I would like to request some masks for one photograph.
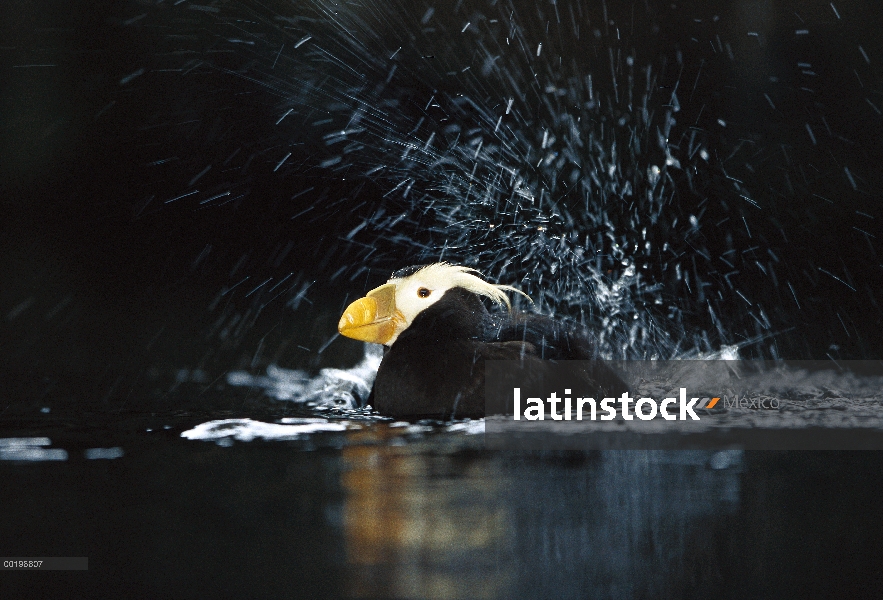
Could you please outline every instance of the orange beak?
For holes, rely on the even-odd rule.
[[[350,304],[341,317],[338,326],[338,331],[343,336],[362,341],[374,343],[385,344],[394,336],[396,328],[395,313],[395,293],[396,289],[394,284],[385,284],[368,292],[365,297],[359,299]]]

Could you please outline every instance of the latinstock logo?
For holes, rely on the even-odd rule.
[[[687,389],[682,387],[678,398],[668,397],[658,402],[650,397],[633,398],[627,391],[617,398],[607,396],[598,402],[592,397],[574,397],[570,388],[564,389],[564,394],[561,398],[554,390],[545,400],[539,397],[527,397],[522,404],[521,388],[513,387],[513,420],[544,421],[547,415],[553,421],[590,420],[611,421],[619,417],[627,421],[632,420],[636,417],[641,420],[651,420],[659,416],[665,420],[701,420],[695,409],[711,410],[718,405],[721,397],[693,397],[688,400]],[[678,412],[670,412],[670,407]]]

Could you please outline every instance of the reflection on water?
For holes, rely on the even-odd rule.
[[[343,524],[351,576],[350,595],[357,597],[502,598],[513,597],[633,597],[644,594],[661,597],[696,585],[684,576],[706,553],[695,550],[722,515],[733,514],[739,507],[742,452],[624,452],[553,454],[488,453],[475,444],[437,443],[416,454],[414,445],[398,445],[395,431],[382,427],[354,434],[342,455],[344,466],[342,479],[346,494]]]
[[[494,474],[495,464],[474,447],[448,447],[426,448],[427,453],[417,453],[403,441],[395,429],[380,426],[354,434],[342,453],[344,468],[342,483],[347,493],[343,521],[347,557],[352,573],[350,594],[357,597],[497,598],[510,589],[509,575],[498,570],[494,553],[508,544],[507,512],[499,500],[504,494],[505,481]]]
[[[512,554],[520,567],[533,569],[532,575],[520,582],[520,587],[540,595],[545,588],[559,591],[562,597],[575,596],[632,598],[643,594],[652,597],[677,596],[697,583],[684,579],[701,551],[702,533],[717,528],[720,518],[737,510],[740,494],[741,452],[731,456],[723,469],[713,469],[711,452],[666,452],[621,451],[600,453],[577,463],[562,472],[549,466],[555,461],[532,461],[510,468],[511,489],[530,490],[528,497],[543,498],[540,507],[530,500],[518,502],[521,518],[516,521],[516,542]],[[563,522],[569,523],[565,528],[554,526]]]
[[[313,417],[229,414],[175,415],[171,414],[109,415],[86,426],[55,411],[26,427],[0,421],[0,508],[0,549],[12,556],[89,556],[88,572],[41,579],[41,593],[51,597],[129,598],[132,589],[146,597],[581,598],[834,597],[875,598],[883,580],[883,518],[878,507],[883,488],[881,453],[844,453],[705,451],[493,451],[486,448],[477,422],[445,427]],[[33,597],[33,582],[20,573],[0,575],[0,598]],[[24,448],[64,452],[67,460],[29,460],[12,454]],[[194,430],[206,433],[200,440],[181,436]]]

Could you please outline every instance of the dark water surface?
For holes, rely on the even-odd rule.
[[[212,403],[240,407],[216,412],[176,411],[77,414],[63,410],[0,421],[0,507],[0,538],[6,556],[88,556],[89,571],[0,573],[0,595],[5,598],[54,597],[186,597],[675,598],[878,597],[883,585],[881,495],[883,491],[883,457],[877,452],[612,451],[600,452],[487,451],[479,423],[432,427],[353,418],[329,420],[347,429],[298,435],[288,440],[243,442],[218,435],[213,441],[183,439],[181,433],[211,419],[248,418],[267,423],[306,418],[325,422],[314,413],[293,413],[286,404],[245,397],[241,390],[203,392]],[[67,460],[17,460],[25,442],[55,458],[62,449]],[[183,407],[200,391],[183,386],[172,394]]]
[[[548,311],[605,323],[612,356],[671,357],[738,346],[740,358],[880,359],[883,355],[881,286],[883,25],[877,0],[499,1],[432,2],[7,0],[0,11],[0,557],[88,556],[88,571],[0,572],[0,600],[24,598],[883,598],[883,455],[879,452],[490,450],[478,424],[403,425],[354,411],[307,409],[287,401],[325,392],[267,370],[347,369],[362,360],[362,346],[335,335],[345,305],[408,264],[444,259],[474,264],[493,280],[526,288]],[[850,407],[837,391],[815,386],[803,410],[774,415],[791,423],[883,427],[879,387]],[[743,425],[755,416],[731,412],[719,420]]]

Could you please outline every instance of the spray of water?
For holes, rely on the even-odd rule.
[[[296,4],[240,2],[222,7],[181,6],[210,27],[212,48],[242,58],[238,64],[205,53],[196,68],[221,70],[278,94],[275,127],[323,143],[306,164],[287,148],[276,148],[274,171],[281,175],[320,169],[328,179],[370,182],[381,194],[324,199],[321,206],[292,205],[292,215],[350,223],[329,251],[346,250],[350,263],[330,276],[355,278],[370,268],[389,269],[441,259],[477,267],[494,281],[520,285],[545,312],[584,322],[597,330],[603,355],[612,358],[659,358],[705,356],[722,352],[733,358],[738,347],[777,357],[776,345],[759,348],[777,332],[768,308],[791,300],[780,285],[783,269],[769,240],[756,227],[768,218],[764,185],[755,185],[741,177],[754,169],[746,160],[770,162],[770,153],[744,140],[724,146],[721,132],[727,125],[697,94],[704,63],[658,43],[658,18],[650,9],[613,14],[604,2],[458,2],[454,7],[391,2],[341,3],[313,0]],[[717,36],[710,46],[725,61],[734,59],[732,49]]]
[[[684,214],[683,206],[700,206],[714,170],[702,131],[677,128],[679,79],[666,74],[666,64],[638,66],[634,52],[619,46],[597,31],[579,31],[579,17],[571,12],[571,29],[564,31],[558,14],[557,44],[549,33],[526,29],[521,22],[532,17],[550,23],[551,14],[517,16],[513,5],[489,7],[493,17],[474,12],[445,56],[421,55],[418,61],[434,63],[430,70],[458,83],[446,90],[429,87],[410,50],[385,53],[369,45],[389,43],[374,36],[385,28],[366,17],[409,14],[405,9],[371,6],[333,12],[339,26],[337,55],[317,48],[325,57],[356,58],[372,77],[351,85],[356,74],[341,69],[338,82],[315,87],[331,95],[328,112],[348,114],[346,126],[323,136],[331,156],[321,164],[345,175],[354,172],[386,182],[385,201],[347,236],[373,245],[386,240],[391,255],[411,255],[413,262],[443,259],[475,266],[496,280],[519,282],[546,312],[582,320],[595,327],[607,357],[656,357],[708,351],[725,341],[722,326],[713,342],[703,331],[690,337],[684,310],[694,310],[703,285],[687,265],[709,259],[696,214]],[[583,35],[599,58],[565,63],[566,45]],[[422,106],[415,106],[417,92],[408,98],[414,115],[399,110],[401,87],[416,83],[433,92]],[[436,11],[427,10],[407,30],[424,31],[436,22]]]

